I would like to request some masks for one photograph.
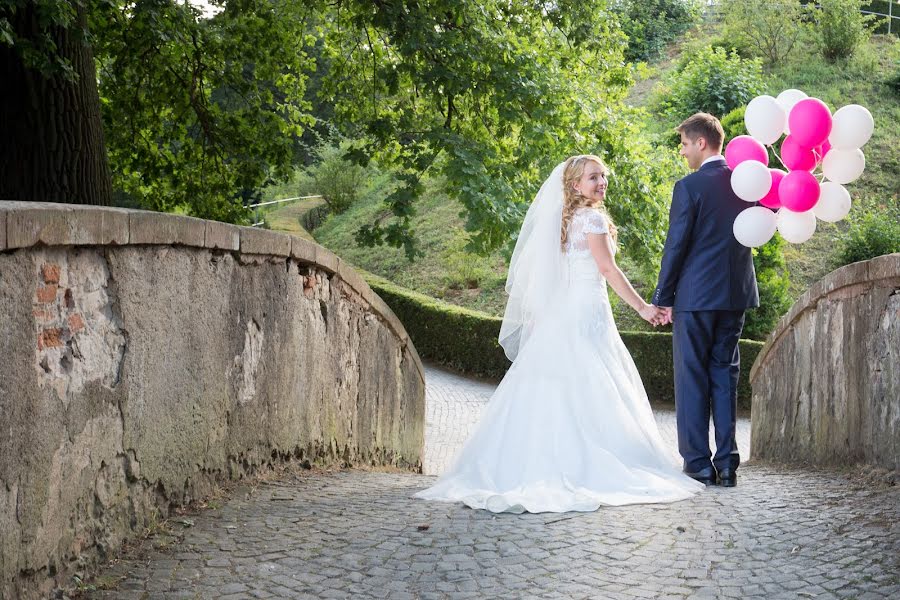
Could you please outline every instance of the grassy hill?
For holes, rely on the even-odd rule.
[[[404,286],[455,304],[501,316],[506,299],[503,290],[506,273],[506,261],[500,252],[484,257],[466,253],[467,233],[463,230],[462,206],[448,196],[440,181],[431,180],[413,221],[424,257],[410,264],[402,250],[386,247],[367,248],[356,245],[354,234],[362,224],[369,223],[386,214],[381,199],[387,194],[383,185],[371,185],[356,204],[343,214],[330,216],[314,233],[316,239],[351,263]],[[895,38],[876,36],[849,61],[827,64],[812,47],[801,48],[795,61],[767,70],[767,93],[774,95],[787,88],[798,88],[824,101],[834,110],[846,104],[863,104],[873,113],[876,123],[875,135],[865,148],[867,168],[861,179],[848,186],[854,201],[851,217],[874,205],[897,206],[900,192],[900,96],[886,81],[891,77],[900,77],[900,42]],[[817,232],[808,243],[788,247],[786,253],[791,279],[791,293],[795,297],[836,266],[835,251],[847,222],[831,225],[820,222]],[[653,68],[650,75],[638,83],[629,98],[630,104],[647,106],[650,125],[662,134],[674,125],[653,112],[653,90],[673,70],[681,52],[690,52],[693,47],[689,40],[675,44],[666,59]],[[612,295],[617,322],[622,329],[644,330],[649,328],[626,306]],[[620,257],[623,268],[643,296],[648,297],[655,282],[639,280],[637,268],[629,264],[627,257]],[[289,207],[270,212],[269,220],[273,229],[287,228],[299,209]],[[290,190],[306,188],[282,187],[279,191],[293,196]],[[614,201],[615,191],[611,190],[610,201]]]

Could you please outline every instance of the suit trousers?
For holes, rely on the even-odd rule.
[[[684,461],[684,470],[698,472],[713,465],[720,471],[726,468],[737,469],[740,461],[736,440],[737,387],[739,375],[739,341],[744,322],[744,311],[710,310],[706,311],[675,311],[673,325],[673,354],[675,385],[676,417],[679,451]],[[715,430],[716,453],[712,458],[709,443],[709,424],[711,415]]]

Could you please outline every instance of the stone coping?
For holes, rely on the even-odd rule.
[[[754,363],[749,376],[751,385],[768,354],[775,346],[779,340],[806,311],[815,309],[819,301],[828,297],[845,288],[862,284],[872,284],[882,280],[900,278],[900,253],[894,253],[869,260],[848,264],[833,271],[810,287],[793,305],[790,309],[779,321],[776,327],[767,338],[764,346]]]
[[[174,245],[228,251],[246,255],[261,255],[296,260],[335,275],[367,302],[375,314],[384,321],[409,352],[424,383],[424,370],[420,359],[403,325],[387,305],[351,266],[326,248],[308,240],[282,233],[179,215],[140,210],[98,206],[0,200],[0,252],[39,246],[112,246],[139,245]]]

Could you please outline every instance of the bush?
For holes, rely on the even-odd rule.
[[[786,313],[793,301],[789,293],[790,281],[783,250],[785,242],[777,233],[770,242],[754,250],[753,258],[760,298],[760,307],[747,312],[743,335],[749,339],[764,340],[773,329],[782,315]]]
[[[865,260],[871,259],[882,255],[900,252],[900,210],[895,202],[893,206],[880,206],[873,209],[865,210],[854,209],[856,216],[851,213],[849,231],[843,236],[838,254],[839,266]]]
[[[751,99],[760,94],[763,88],[762,70],[759,59],[743,59],[735,52],[728,52],[723,49],[706,46],[691,55],[673,74],[668,89],[658,101],[662,111],[674,120],[680,121],[697,112],[706,112],[721,117],[738,107],[745,106]]]
[[[731,111],[720,119],[725,135],[726,142],[738,136],[747,134],[746,126],[744,118],[745,116],[746,106],[741,106]]]
[[[403,323],[420,357],[475,375],[502,378],[510,364],[498,342],[499,331],[502,319],[471,310],[451,305],[396,285],[382,278],[365,273],[366,281]],[[672,347],[671,334],[652,332],[623,332],[621,336],[636,364],[649,398],[655,401],[674,402]],[[749,408],[751,393],[748,377],[750,369],[763,344],[755,341],[741,339],[740,348],[742,365],[738,392],[740,406]]]
[[[724,19],[723,38],[733,44],[744,57],[748,51],[754,56],[762,57],[768,64],[775,64],[788,57],[807,26],[805,22],[810,9],[796,0],[726,0],[723,5]]]
[[[864,15],[861,11],[866,3],[862,0],[820,0],[818,3],[819,9],[816,14],[816,28],[824,57],[831,62],[851,56],[856,48],[870,37],[871,31],[875,26],[872,22],[877,18],[873,15]]]
[[[346,143],[338,144],[330,144],[324,143],[316,149],[317,162],[311,166],[305,169],[305,175],[309,179],[317,194],[322,194],[330,212],[338,215],[343,212],[358,199],[365,185],[369,175],[367,169],[346,159],[345,155],[348,147]]]
[[[684,32],[694,23],[699,15],[699,5],[691,0],[651,0],[647,1],[625,0],[616,4],[614,9],[618,16],[621,28],[628,38],[628,45],[625,51],[625,58],[630,61],[648,61],[660,56],[667,44]]]

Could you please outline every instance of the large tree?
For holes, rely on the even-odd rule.
[[[0,96],[0,120],[4,134],[0,146],[0,199],[100,204],[110,204],[111,181],[103,135],[93,55],[87,33],[88,8],[83,2],[2,0],[0,7],[0,77],[4,89]]]
[[[315,66],[303,49],[314,41],[308,28],[318,4],[301,0],[238,0],[224,3],[224,9],[212,18],[204,18],[195,6],[170,0],[0,0],[0,78],[5,83],[0,105],[4,135],[0,148],[0,194],[3,198],[108,204],[113,185],[119,201],[158,210],[178,210],[199,216],[238,222],[247,216],[241,198],[271,181],[288,176],[294,163],[294,141],[311,121],[304,99],[306,73]]]

